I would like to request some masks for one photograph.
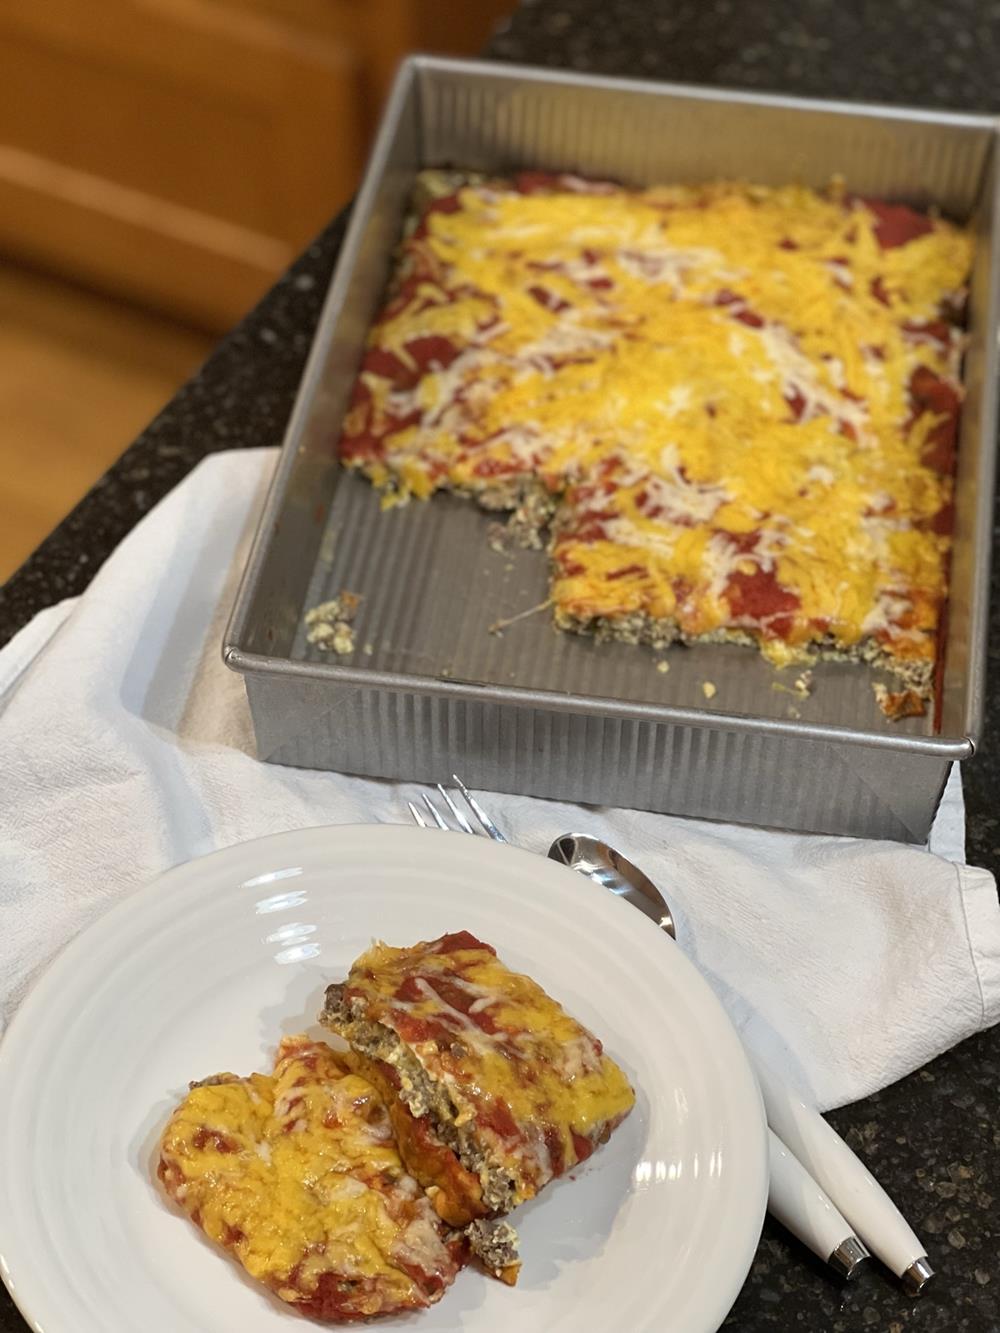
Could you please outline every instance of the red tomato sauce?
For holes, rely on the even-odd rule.
[[[447,934],[441,937],[437,944],[436,953],[446,953],[469,949],[481,950],[495,956],[496,952],[493,947],[479,940],[466,930]]]
[[[932,231],[933,223],[928,216],[905,205],[886,203],[865,198],[861,201],[876,218],[875,231],[876,239],[883,250],[899,247]]]
[[[571,1131],[574,1148],[578,1162],[583,1162],[593,1154],[595,1146],[591,1140],[575,1131]]]
[[[786,638],[794,622],[794,613],[801,607],[798,595],[779,584],[773,571],[757,568],[751,573],[736,571],[730,575],[724,592],[734,619],[747,621],[759,626],[767,636]]]
[[[928,367],[920,366],[912,374],[909,387],[914,409],[911,424],[924,412],[930,412],[942,418],[930,431],[921,454],[923,464],[944,476],[952,476],[955,467],[960,406],[960,397],[956,387],[942,379]]]

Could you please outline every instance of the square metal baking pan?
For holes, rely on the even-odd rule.
[[[981,728],[995,447],[998,295],[998,124],[991,118],[791,99],[417,56],[400,70],[352,217],[224,644],[225,662],[244,675],[261,760],[427,782],[458,770],[472,786],[789,828],[917,841],[925,839],[951,763],[972,755]],[[808,700],[791,693],[792,670],[779,675],[753,651],[716,644],[669,650],[664,673],[650,650],[555,632],[544,615],[525,618],[496,636],[489,625],[544,600],[548,562],[538,552],[497,553],[486,540],[490,517],[451,495],[381,513],[371,486],[336,463],[336,441],[368,327],[381,301],[417,170],[436,165],[505,173],[524,168],[567,170],[635,185],[732,178],[823,187],[838,173],[859,193],[926,206],[973,226],[977,237],[956,497],[956,536],[938,717],[890,724],[875,707],[870,667],[820,662]],[[305,640],[303,612],[344,589],[362,594],[353,655],[332,660]]]

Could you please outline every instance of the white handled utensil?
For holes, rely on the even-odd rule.
[[[846,1220],[855,1234],[901,1279],[907,1293],[918,1296],[934,1274],[924,1248],[883,1188],[818,1111],[790,1088],[786,1082],[748,1048],[747,1053],[757,1075],[769,1126],[839,1209]],[[562,863],[583,871],[638,907],[674,939],[675,929],[667,902],[651,880],[620,853],[588,835],[567,834],[554,842],[548,855]],[[798,1229],[802,1222],[823,1217],[823,1207],[800,1200],[803,1216],[791,1208],[789,1228],[815,1250],[813,1242]],[[787,1186],[795,1169],[783,1159],[778,1166]],[[783,1201],[787,1192],[784,1185],[779,1187]],[[784,1222],[777,1208],[770,1209]]]
[[[851,1227],[822,1188],[773,1130],[769,1128],[769,1178],[768,1211],[790,1232],[845,1279],[854,1277],[860,1265],[870,1256],[868,1250],[853,1232]]]
[[[918,1296],[934,1274],[924,1247],[883,1188],[831,1126],[760,1059],[751,1056],[769,1123],[818,1182],[833,1198],[858,1235],[862,1236],[879,1259],[902,1280],[905,1291]]]

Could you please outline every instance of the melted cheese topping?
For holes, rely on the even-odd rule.
[[[900,659],[932,657],[950,540],[951,460],[940,441],[954,432],[963,334],[941,314],[961,305],[971,261],[970,235],[940,220],[797,187],[770,189],[734,184],[628,191],[554,177],[530,191],[494,183],[466,188],[429,211],[404,248],[403,287],[376,325],[341,444],[342,455],[398,497],[426,496],[442,485],[478,493],[511,484],[511,505],[526,477],[561,496],[552,546],[556,619],[569,625],[636,615],[673,623],[686,638],[728,629],[750,633],[781,658],[792,647],[824,642],[846,650],[869,638]],[[912,388],[921,372],[952,394],[943,412]],[[892,212],[908,215],[910,236],[900,244],[887,241]]]
[[[397,1032],[432,1079],[445,1084],[456,1110],[455,1125],[475,1122],[479,1139],[494,1161],[509,1166],[521,1183],[524,1198],[534,1194],[547,1181],[586,1157],[629,1112],[635,1096],[623,1072],[603,1051],[601,1043],[529,977],[510,971],[489,947],[465,932],[404,949],[377,944],[354,963],[344,992],[352,1004],[362,1006],[365,1018]]]
[[[162,1138],[159,1174],[170,1194],[214,1241],[231,1249],[250,1275],[268,1284],[281,1298],[322,1317],[354,1317],[425,1306],[440,1295],[458,1270],[433,1209],[401,1165],[384,1104],[369,1083],[343,1066],[330,1048],[302,1037],[284,1040],[273,1075],[228,1076],[194,1087],[171,1118]]]

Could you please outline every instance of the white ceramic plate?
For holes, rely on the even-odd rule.
[[[736,1035],[716,998],[686,958],[642,914],[572,871],[526,852],[463,835],[398,827],[339,827],[286,833],[237,846],[176,868],[117,905],[62,953],[28,997],[0,1046],[0,1270],[25,1316],[43,1333],[290,1333],[309,1326],[249,1280],[162,1197],[153,1176],[159,1132],[190,1080],[224,1069],[244,1073],[267,1067],[279,1035],[313,1028],[324,990],[376,936],[401,945],[463,928],[492,943],[509,965],[528,972],[603,1040],[638,1089],[637,1107],[609,1143],[569,1180],[558,1181],[517,1215],[525,1266],[513,1291],[468,1269],[433,1309],[390,1323],[393,1329],[474,1333],[602,1330],[710,1333],[719,1326],[745,1279],[758,1239],[766,1201],[765,1129],[758,1093]]]

